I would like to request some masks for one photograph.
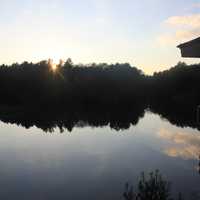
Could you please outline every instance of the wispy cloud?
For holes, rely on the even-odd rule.
[[[192,14],[194,15],[180,16],[174,16],[169,18],[164,22],[169,25],[178,27],[183,26],[185,26],[189,28],[200,28],[200,14]]]
[[[158,42],[163,45],[173,44],[177,43],[177,44],[194,38],[200,36],[200,14],[191,14],[193,15],[179,16],[173,16],[164,21],[163,23],[170,32],[173,32],[171,33],[164,33],[158,37]]]

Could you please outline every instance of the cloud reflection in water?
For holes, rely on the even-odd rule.
[[[187,129],[182,129],[181,131],[173,130],[161,129],[158,134],[160,138],[161,138],[170,142],[170,145],[164,150],[165,154],[166,154],[171,157],[179,157],[183,159],[199,159],[200,151],[200,135],[193,130],[193,133],[187,132]]]

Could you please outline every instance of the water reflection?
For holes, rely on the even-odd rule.
[[[41,129],[46,132],[54,132],[57,127],[62,134],[66,128],[70,133],[74,127],[103,127],[107,126],[118,131],[128,129],[133,125],[137,125],[140,119],[144,117],[144,113],[149,110],[160,115],[162,118],[167,120],[171,123],[181,127],[190,127],[200,129],[199,125],[196,118],[196,109],[190,106],[184,109],[180,106],[169,105],[165,104],[161,105],[157,104],[153,104],[150,106],[143,104],[138,103],[131,106],[132,107],[123,105],[120,107],[98,108],[72,108],[70,107],[63,110],[57,110],[56,108],[48,110],[36,109],[28,110],[30,109],[21,109],[11,108],[5,109],[0,112],[0,121],[7,123],[16,124],[28,128],[35,126]]]
[[[189,104],[187,106],[183,105],[175,104],[171,104],[167,102],[163,102],[159,103],[152,103],[150,106],[150,110],[155,113],[160,115],[163,119],[167,119],[170,123],[180,127],[187,127],[196,128],[200,130],[200,124],[198,120],[197,113],[197,107],[194,107]]]
[[[169,148],[168,148],[164,151],[168,156],[175,157],[180,157],[184,159],[194,159],[198,160],[199,159],[200,151],[200,135],[197,133],[193,133],[196,131],[190,132],[188,132],[183,130],[180,132],[175,131],[177,130],[171,130],[161,129],[159,132],[159,137],[165,140],[167,140],[172,143],[171,144]]]
[[[110,126],[111,129],[120,130],[129,129],[131,125],[136,125],[141,117],[143,117],[145,112],[145,105],[137,105],[132,107],[127,108],[127,107],[118,108],[118,107],[102,109],[94,108],[96,109],[78,109],[70,108],[63,110],[44,111],[22,110],[15,112],[11,109],[10,111],[1,112],[0,116],[0,120],[6,123],[16,124],[28,128],[35,126],[41,129],[46,132],[53,132],[58,127],[62,133],[66,128],[70,133],[74,127],[88,127],[86,126],[95,127],[99,127]]]
[[[37,116],[33,113],[29,114],[25,113],[21,114],[8,112],[3,119],[8,123],[13,123],[13,125],[4,123],[0,123],[0,130],[1,134],[0,141],[0,173],[1,177],[0,182],[1,187],[0,192],[0,199],[8,200],[13,199],[30,199],[28,200],[43,199],[54,200],[56,199],[63,200],[67,199],[80,200],[84,199],[107,200],[113,199],[118,200],[122,200],[123,187],[125,182],[129,182],[135,186],[138,182],[138,176],[141,171],[147,172],[159,169],[165,177],[173,183],[172,192],[177,198],[177,191],[182,192],[184,197],[192,194],[199,194],[199,189],[200,177],[197,170],[198,164],[196,153],[190,152],[191,159],[181,156],[172,157],[166,153],[166,150],[178,146],[198,146],[199,138],[194,137],[199,135],[199,131],[191,128],[182,128],[172,125],[166,120],[161,119],[158,115],[149,112],[145,112],[142,107],[140,114],[141,118],[134,120],[130,117],[134,115],[133,109],[128,115],[126,110],[114,110],[106,115],[106,111],[99,111],[88,116],[83,112],[76,113],[75,111],[61,115],[54,115],[53,119],[59,117],[58,120],[42,121],[43,116],[51,119],[51,114],[39,115],[40,120],[35,120]],[[47,127],[51,127],[53,122],[56,127],[61,121],[73,121],[73,134],[44,134],[42,130],[34,127],[26,129],[16,125],[16,123],[30,127],[35,125],[42,128]],[[117,127],[121,127],[120,123],[124,124],[129,123],[133,125],[120,131],[110,128],[110,122],[118,118],[118,113],[123,113],[120,119],[121,121]],[[99,115],[102,112],[105,119],[91,118]],[[108,125],[104,125],[100,128],[95,128],[101,124],[105,124],[105,120]],[[60,132],[54,127],[55,133]],[[26,120],[21,116],[27,116]],[[94,127],[88,127],[91,123]],[[94,120],[100,119],[98,123]],[[68,118],[62,117],[70,115]],[[172,134],[179,135],[173,137]],[[78,117],[79,113],[83,115]],[[106,118],[107,115],[112,117]]]

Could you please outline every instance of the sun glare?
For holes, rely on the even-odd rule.
[[[56,71],[57,67],[57,64],[53,63],[51,66],[52,70],[55,71]]]

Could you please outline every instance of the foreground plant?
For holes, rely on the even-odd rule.
[[[125,191],[123,195],[125,199],[126,200],[173,200],[175,199],[171,198],[170,189],[170,184],[168,181],[164,180],[162,176],[157,169],[155,172],[151,172],[147,177],[144,172],[143,174],[142,172],[138,185],[137,190],[135,193],[132,185],[131,187],[127,182],[125,186]],[[179,194],[178,200],[183,200],[181,194]]]

